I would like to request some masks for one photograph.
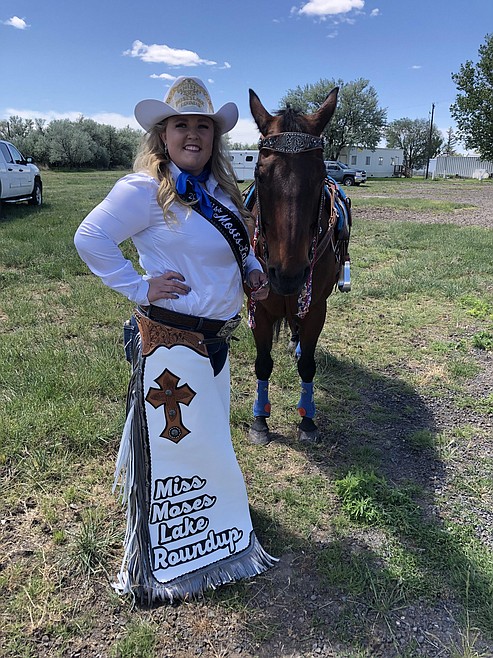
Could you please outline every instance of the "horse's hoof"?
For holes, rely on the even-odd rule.
[[[251,444],[258,445],[266,445],[270,443],[270,435],[268,430],[259,431],[253,428],[249,429],[248,437]]]
[[[308,431],[298,428],[297,434],[299,442],[306,443],[315,443],[319,442],[320,438],[320,433],[318,429]]]

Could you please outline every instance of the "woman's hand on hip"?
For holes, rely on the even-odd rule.
[[[172,271],[167,271],[161,275],[148,280],[149,288],[147,296],[149,301],[151,303],[159,299],[177,299],[181,295],[187,295],[192,289],[184,283],[185,279],[180,273]]]

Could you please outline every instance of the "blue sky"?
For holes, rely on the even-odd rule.
[[[174,76],[195,75],[207,82],[216,108],[229,100],[238,103],[241,121],[230,135],[234,141],[253,143],[259,138],[248,108],[248,89],[253,87],[268,110],[277,110],[280,99],[290,89],[323,79],[341,79],[346,82],[365,77],[376,90],[380,106],[386,108],[389,121],[404,117],[429,119],[431,107],[435,103],[435,124],[443,131],[455,126],[448,109],[458,93],[451,77],[467,59],[477,61],[479,47],[493,30],[493,0],[281,0],[197,0],[132,2],[128,0],[44,0],[0,0],[0,119],[11,116],[76,119],[80,115],[113,125],[138,127],[132,115],[135,104],[143,98],[163,98]]]

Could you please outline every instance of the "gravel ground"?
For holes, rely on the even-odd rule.
[[[407,221],[423,223],[432,223],[436,222],[457,224],[463,226],[478,226],[493,228],[493,186],[488,182],[481,184],[476,181],[466,182],[460,180],[460,188],[454,187],[454,181],[442,182],[438,185],[432,185],[424,183],[418,187],[415,182],[411,183],[403,181],[398,190],[398,197],[421,198],[427,198],[448,201],[452,200],[472,206],[464,210],[457,210],[452,213],[423,213],[403,211],[390,211],[386,209],[365,210],[365,217],[372,219]],[[368,184],[354,191],[354,198],[371,196],[371,179]],[[392,193],[379,195],[391,197],[396,195],[395,185],[392,185]],[[369,194],[365,194],[367,186]]]
[[[324,547],[333,537],[320,532],[310,543],[313,550],[305,552],[288,550],[280,556],[279,564],[264,575],[240,586],[249,605],[234,604],[234,588],[229,590],[230,607],[225,606],[220,592],[199,602],[171,607],[164,606],[137,616],[158,627],[165,639],[155,654],[158,658],[189,658],[195,656],[206,658],[380,658],[493,657],[493,642],[472,630],[469,634],[460,623],[461,612],[451,599],[437,603],[415,602],[411,605],[399,601],[387,602],[385,613],[323,586],[315,570],[316,546]],[[412,479],[430,494],[429,501],[424,503],[424,513],[440,524],[444,507],[453,511],[456,501],[474,517],[476,534],[493,549],[493,499],[491,491],[454,501],[454,478],[471,472],[492,479],[493,417],[457,405],[455,399],[421,399],[411,390],[396,392],[392,385],[392,373],[388,373],[388,381],[369,382],[365,392],[367,404],[377,404],[387,409],[413,409],[404,419],[395,413],[396,420],[370,431],[367,415],[362,421],[375,449],[388,450],[387,474],[395,482]],[[116,640],[125,636],[133,615],[120,601],[115,601],[113,609],[98,610],[97,593],[109,587],[104,580],[90,584],[88,591],[79,593],[81,606],[92,604],[101,621],[96,632],[93,619],[88,635],[81,629],[80,641],[62,653],[65,658],[110,658]],[[445,215],[373,210],[365,211],[365,218],[425,222],[444,222],[493,228],[493,186],[461,183],[459,200],[476,207]],[[413,451],[404,439],[407,429],[418,419],[421,428],[424,419],[434,432],[444,432],[459,424],[474,427],[474,435],[457,458],[445,463],[424,451]],[[492,355],[478,351],[477,358],[482,370],[468,385],[471,396],[493,389]],[[365,530],[353,535],[350,550],[367,554],[383,539],[378,532]],[[453,186],[445,184],[439,186],[421,185],[419,195],[450,200]],[[40,658],[59,655],[49,636],[42,634],[38,642]],[[330,460],[343,463],[346,447],[335,438],[332,442]],[[352,634],[357,626],[360,640],[361,628],[366,628],[365,649],[355,653]],[[417,197],[418,187],[403,180],[398,196]],[[354,198],[371,195],[371,183],[354,191]],[[313,459],[312,469],[323,470],[323,461]]]

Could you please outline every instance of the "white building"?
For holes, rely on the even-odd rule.
[[[454,176],[464,178],[469,178],[478,177],[479,172],[485,172],[485,176],[493,177],[493,162],[481,160],[481,157],[467,156],[437,156],[436,163],[433,176],[438,177]]]
[[[404,154],[403,149],[397,148],[377,148],[373,150],[355,147],[344,148],[339,156],[339,160],[351,167],[366,170],[368,178],[375,177],[390,177],[394,175],[394,167],[398,165],[403,165],[404,161]]]

